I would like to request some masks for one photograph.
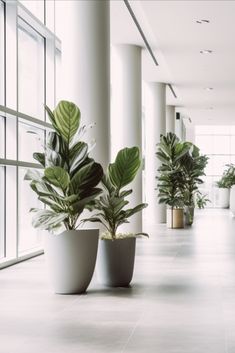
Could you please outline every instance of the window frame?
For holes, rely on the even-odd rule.
[[[0,160],[0,167],[4,168],[4,228],[4,251],[5,257],[0,259],[0,269],[38,255],[43,253],[42,247],[19,257],[19,193],[19,167],[30,168],[41,168],[40,164],[27,162],[23,160],[19,160],[18,125],[20,120],[28,124],[33,124],[44,130],[45,136],[47,131],[51,129],[51,125],[46,119],[46,113],[44,113],[43,120],[37,118],[20,112],[18,108],[18,24],[19,18],[21,19],[44,38],[44,103],[53,108],[56,102],[56,78],[55,55],[57,47],[61,51],[61,41],[52,31],[45,26],[46,18],[46,9],[44,16],[44,24],[18,1],[0,0],[4,5],[4,26],[5,30],[4,37],[4,88],[5,95],[4,100],[4,104],[0,106],[0,114],[4,119],[4,154]],[[16,179],[15,186],[16,200],[16,204],[13,205],[16,217],[14,234],[10,236],[15,238],[15,248],[14,252],[15,256],[7,257],[7,250],[9,234],[7,234],[6,223],[6,205],[7,201],[6,188],[6,171],[7,167],[14,167]],[[16,149],[15,158],[7,158],[6,151],[7,124],[11,122],[16,138]]]

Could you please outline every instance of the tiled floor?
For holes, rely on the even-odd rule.
[[[138,241],[135,271],[132,287],[110,290],[98,285],[94,279],[87,294],[79,296],[62,296],[53,294],[48,284],[43,256],[0,271],[0,353],[125,353],[235,353],[235,219],[231,218],[228,211],[211,210],[198,213],[195,224],[191,229],[179,230],[166,230],[164,225],[150,231],[151,239]]]

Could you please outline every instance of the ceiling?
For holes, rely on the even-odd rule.
[[[167,104],[176,106],[181,111],[190,116],[194,124],[235,124],[235,1],[190,1],[130,0],[129,2],[151,46],[159,63],[159,67],[155,65],[146,49],[143,54],[143,79],[148,82],[153,81],[171,83],[177,95],[176,100],[168,89],[167,96]],[[111,39],[113,44],[124,43],[130,43],[144,46],[143,41],[123,1],[119,0],[112,0],[111,5]],[[201,54],[200,51],[206,49],[213,50],[212,54]],[[199,23],[195,21],[204,19],[211,21],[208,23]],[[214,90],[207,90],[210,86]]]

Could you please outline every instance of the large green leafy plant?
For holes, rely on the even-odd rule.
[[[48,209],[30,209],[34,212],[33,221],[33,226],[45,230],[54,231],[62,226],[69,230],[76,229],[79,217],[85,208],[99,195],[102,190],[96,187],[100,181],[103,175],[103,171],[101,165],[95,162],[89,155],[89,149],[88,144],[80,140],[85,127],[80,127],[80,112],[78,107],[73,103],[66,101],[60,101],[53,113],[47,106],[46,109],[54,131],[49,132],[44,153],[34,153],[33,156],[42,166],[42,170],[28,170],[24,178],[30,181],[30,185],[34,192],[38,195],[38,199],[46,205]]]
[[[87,220],[89,221],[102,223],[106,230],[106,231],[103,235],[104,238],[114,240],[121,237],[136,236],[141,234],[143,235],[147,235],[146,233],[130,234],[117,234],[117,231],[120,226],[125,223],[129,223],[128,218],[145,208],[148,204],[142,203],[132,208],[125,208],[129,202],[125,198],[132,193],[132,189],[124,190],[122,189],[133,181],[141,164],[139,151],[138,147],[133,147],[131,148],[125,148],[119,151],[114,162],[108,165],[107,172],[102,178],[103,194],[93,202],[92,210],[94,208],[99,211],[93,215],[93,217]]]
[[[231,188],[234,184],[235,186],[235,165],[231,163],[232,164],[227,164],[226,167],[227,167],[224,171],[222,177],[216,182],[216,186],[220,188]]]
[[[205,169],[208,162],[208,156],[200,154],[199,148],[190,142],[187,143],[190,147],[189,151],[183,156],[181,160],[181,164],[184,175],[184,187],[183,192],[184,202],[185,206],[195,207],[195,198],[198,191],[199,185],[203,183],[201,177],[205,175]]]
[[[157,179],[158,181],[157,188],[159,192],[158,196],[160,204],[164,203],[172,208],[178,208],[184,206],[184,199],[183,192],[185,185],[185,180],[184,173],[182,167],[182,161],[183,157],[187,154],[190,148],[190,144],[186,142],[181,142],[175,134],[170,132],[165,136],[161,135],[160,139],[160,143],[157,144],[158,149],[156,154],[158,159],[162,162],[158,170],[158,174]]]

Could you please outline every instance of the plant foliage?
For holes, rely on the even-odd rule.
[[[199,209],[204,209],[205,207],[208,202],[212,202],[207,198],[207,195],[204,195],[199,192],[196,195],[196,204]]]
[[[216,182],[216,186],[219,188],[231,188],[234,184],[235,186],[235,165],[231,163],[232,164],[227,164],[226,167],[227,167],[224,171],[222,177]]]
[[[107,229],[106,237],[110,238],[113,240],[117,239],[117,231],[119,226],[125,223],[129,223],[128,218],[148,206],[144,203],[138,205],[133,208],[124,208],[130,203],[125,198],[132,193],[132,189],[124,190],[122,189],[133,181],[141,164],[140,159],[139,151],[138,147],[133,147],[131,148],[125,148],[119,151],[114,163],[108,164],[107,173],[102,177],[103,194],[97,199],[93,203],[91,210],[95,209],[99,211],[94,214],[92,218],[82,220],[85,222],[88,221],[101,223]],[[139,233],[132,236],[140,235],[138,234],[147,235],[146,233]]]
[[[205,155],[201,155],[199,148],[192,143],[188,142],[190,148],[188,152],[184,156],[181,161],[185,181],[184,182],[184,187],[183,191],[184,203],[187,206],[195,207],[195,198],[197,192],[198,194],[198,189],[199,185],[203,183],[201,177],[205,175],[205,168],[208,162],[208,157]]]
[[[75,229],[79,217],[85,208],[87,208],[102,191],[101,189],[96,187],[100,181],[103,175],[103,170],[100,164],[96,163],[93,159],[89,157],[89,146],[84,142],[79,139],[85,128],[83,125],[80,129],[80,112],[78,107],[73,103],[61,100],[53,112],[46,105],[46,110],[52,124],[54,131],[49,132],[44,153],[33,153],[34,159],[40,163],[43,168],[42,170],[28,170],[25,176],[25,180],[29,180],[31,188],[38,195],[38,199],[46,205],[48,209],[31,209],[34,213],[33,220],[33,226],[45,230],[54,230],[64,225],[67,230]]]
[[[158,196],[159,200],[159,203],[163,203],[173,208],[176,207],[181,207],[184,205],[184,201],[183,192],[185,180],[184,173],[182,169],[182,160],[189,151],[191,147],[189,143],[185,142],[181,142],[178,137],[174,134],[170,132],[165,136],[161,135],[160,142],[157,146],[157,158],[161,161],[161,165],[158,169],[158,174],[157,179],[158,181],[157,188],[159,192]]]

